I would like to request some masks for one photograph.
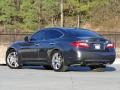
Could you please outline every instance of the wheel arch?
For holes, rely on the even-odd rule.
[[[51,60],[53,54],[55,53],[53,52],[59,51],[63,56],[63,53],[61,49],[54,49],[50,51],[48,55]]]
[[[12,47],[11,47],[9,48],[8,48],[6,52],[6,56],[7,56],[9,52],[13,50],[17,52],[17,49],[16,49]]]

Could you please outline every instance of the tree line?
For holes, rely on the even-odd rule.
[[[89,22],[90,23],[94,26],[112,27],[116,26],[120,27],[119,26],[120,19],[119,21],[120,13],[120,0],[0,0],[0,27],[4,28],[2,29],[12,30],[17,29],[15,30],[27,31],[31,31],[35,30],[39,28],[48,27],[55,27],[59,26],[64,27],[80,27],[80,25],[84,24]]]

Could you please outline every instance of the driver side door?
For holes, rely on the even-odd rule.
[[[44,32],[43,30],[41,31],[39,31],[33,34],[28,41],[23,43],[22,46],[22,47],[20,51],[21,52],[21,56],[22,60],[27,60],[32,61],[39,60],[39,48],[40,42],[39,41],[44,39],[45,38],[44,35],[45,37]]]

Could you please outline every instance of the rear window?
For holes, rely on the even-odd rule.
[[[87,30],[83,30],[77,29],[79,30],[66,30],[69,35],[75,37],[101,37],[101,36],[94,32]]]

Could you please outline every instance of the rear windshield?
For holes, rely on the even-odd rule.
[[[77,29],[79,30],[66,30],[69,35],[75,37],[103,37],[98,34],[94,32],[87,30],[83,30]]]

